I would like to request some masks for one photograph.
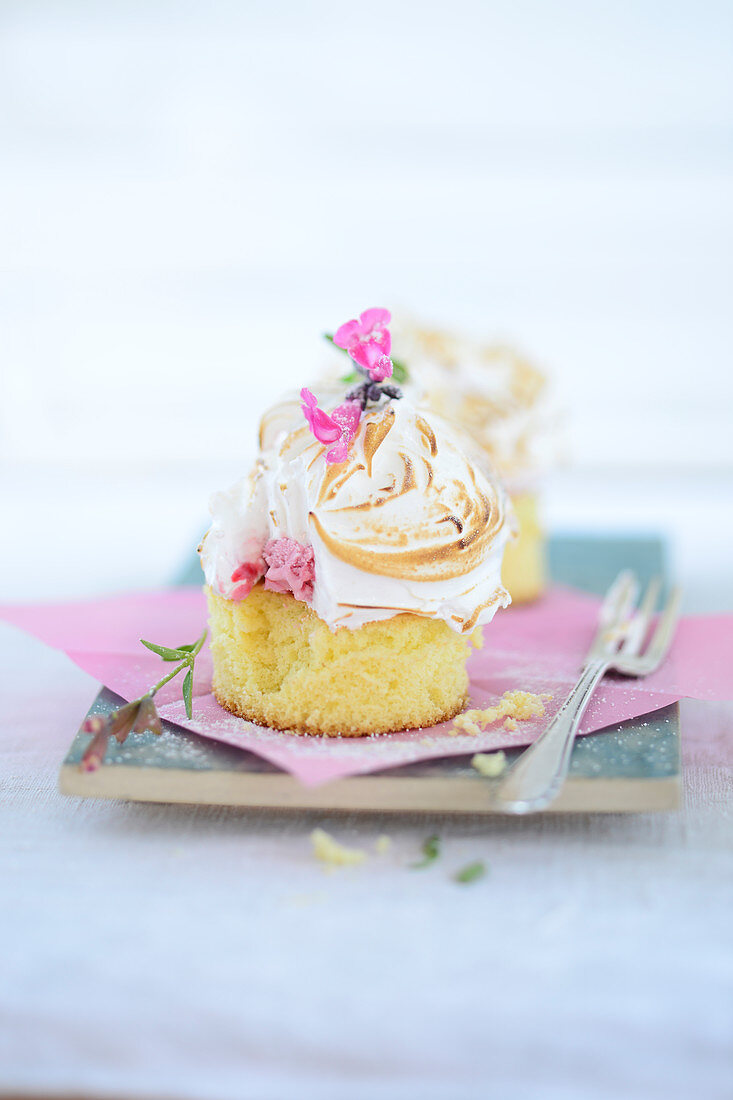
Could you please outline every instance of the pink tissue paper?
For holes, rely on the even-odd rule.
[[[541,733],[573,685],[596,628],[600,598],[558,586],[537,603],[500,612],[484,630],[485,646],[469,659],[470,707],[485,708],[511,688],[552,695],[543,718],[518,723],[514,733],[498,725],[478,735],[450,736],[451,722],[424,729],[359,739],[302,737],[265,728],[232,715],[218,704],[211,691],[211,658],[206,647],[196,661],[193,719],[187,720],[177,680],[165,686],[156,696],[162,718],[204,736],[252,751],[295,776],[306,785],[436,757],[486,751],[529,744]],[[143,694],[161,675],[160,659],[140,645],[140,637],[173,647],[198,638],[206,619],[205,600],[200,590],[185,588],[74,603],[0,606],[0,617],[66,653],[81,668],[127,700]],[[580,733],[587,734],[658,709],[684,697],[712,700],[733,699],[733,615],[691,616],[681,620],[669,655],[660,669],[642,681],[611,677],[603,680],[586,713]]]

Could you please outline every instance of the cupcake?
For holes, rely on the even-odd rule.
[[[501,581],[502,556],[512,525],[505,494],[486,461],[468,436],[433,412],[419,409],[393,384],[387,310],[369,310],[334,335],[355,362],[361,382],[339,400],[318,398],[305,388],[298,399],[284,400],[264,416],[260,430],[260,454],[249,478],[212,500],[212,524],[200,548],[209,605],[214,694],[225,708],[257,723],[298,733],[357,736],[431,725],[454,716],[464,707],[468,683],[466,664],[472,643],[480,644],[480,628],[511,600]]]
[[[553,417],[548,396],[548,383],[544,374],[518,352],[501,344],[486,344],[411,325],[400,330],[400,350],[409,369],[412,385],[422,392],[423,400],[440,414],[461,424],[490,458],[510,494],[519,526],[518,537],[507,546],[502,569],[502,580],[516,604],[531,600],[541,595],[546,583],[545,538],[540,518],[539,499],[543,475],[553,459]]]

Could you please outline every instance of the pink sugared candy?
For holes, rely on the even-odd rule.
[[[315,573],[313,548],[299,543],[292,539],[286,537],[268,541],[264,550],[264,558],[267,565],[265,576],[265,588],[279,593],[292,593],[296,599],[304,601],[309,604],[312,602]]]

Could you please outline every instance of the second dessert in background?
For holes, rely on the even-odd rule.
[[[303,733],[355,736],[430,725],[455,715],[466,702],[469,641],[481,644],[479,628],[511,600],[500,579],[503,554],[512,526],[504,491],[471,438],[433,412],[416,408],[393,382],[388,310],[373,309],[340,327],[333,340],[347,351],[359,371],[360,382],[340,398],[321,406],[310,390],[303,388],[300,400],[284,401],[264,416],[261,428],[260,456],[250,478],[212,501],[213,523],[200,549],[209,600],[215,695],[224,706],[242,716],[273,727]]]
[[[443,416],[462,425],[488,455],[511,496],[519,526],[519,537],[506,547],[501,577],[516,604],[532,600],[543,592],[546,582],[546,541],[541,522],[539,501],[542,481],[554,457],[554,417],[550,409],[547,376],[516,350],[501,344],[486,343],[409,323],[399,324],[400,353],[409,370],[410,383],[427,404]]]

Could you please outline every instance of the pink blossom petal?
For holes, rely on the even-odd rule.
[[[371,378],[376,382],[381,382],[393,375],[393,365],[391,360],[388,355],[381,355],[377,360],[370,372]]]
[[[348,456],[348,444],[344,436],[326,453],[326,460],[328,464],[335,464],[345,462]]]
[[[349,442],[353,437],[357,429],[361,416],[361,406],[359,402],[353,401],[347,401],[333,410],[332,417],[335,422],[341,427],[343,434]]]
[[[348,352],[353,361],[366,370],[370,371],[381,356],[386,353],[384,348],[375,340],[371,341],[360,341],[349,347]]]
[[[340,437],[341,431],[340,427],[336,424],[330,416],[320,409],[313,410],[313,418],[311,424],[311,428],[316,438],[323,443],[330,443],[336,441]]]
[[[391,322],[391,314],[389,310],[378,308],[370,308],[360,314],[360,319],[362,330],[365,334],[377,328],[385,328]]]
[[[304,401],[301,408],[313,434],[317,440],[323,443],[331,443],[339,439],[341,432],[340,427],[322,409],[318,408],[316,399],[310,391],[304,388],[301,392]]]
[[[345,349],[349,347],[350,344],[359,339],[362,332],[360,321],[355,319],[351,319],[340,326],[334,335],[334,343],[338,346]]]
[[[301,400],[308,406],[312,408],[317,407],[317,399],[313,393],[307,388],[303,387],[300,392]]]
[[[375,338],[382,348],[383,354],[390,355],[391,351],[391,333],[386,329],[375,333]]]

